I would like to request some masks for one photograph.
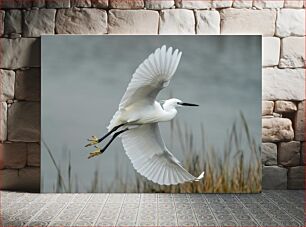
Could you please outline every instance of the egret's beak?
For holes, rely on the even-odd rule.
[[[182,102],[178,104],[181,104],[179,105],[186,106],[198,106],[200,105],[188,103]]]

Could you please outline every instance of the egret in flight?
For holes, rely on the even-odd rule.
[[[160,48],[156,49],[154,53],[150,54],[148,58],[141,63],[134,73],[125,93],[120,102],[118,110],[114,115],[108,127],[108,133],[101,138],[94,136],[87,140],[90,142],[85,147],[98,144],[112,134],[112,136],[108,143],[101,149],[96,146],[96,150],[90,153],[89,158],[97,156],[103,153],[116,137],[120,135],[124,149],[133,166],[138,173],[150,180],[161,185],[175,185],[181,183],[193,181],[198,181],[204,177],[203,171],[198,178],[190,174],[166,147],[161,136],[158,123],[172,120],[176,116],[178,107],[185,106],[198,106],[198,105],[184,102],[176,98],[172,98],[161,102],[155,100],[158,94],[163,88],[167,87],[178,66],[182,53],[177,48],[174,52],[172,47],[167,49],[165,45]]]

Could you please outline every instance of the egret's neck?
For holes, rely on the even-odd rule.
[[[176,106],[171,103],[165,102],[163,105],[163,109],[168,112],[177,111],[175,107]]]

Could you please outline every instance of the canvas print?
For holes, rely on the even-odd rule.
[[[228,193],[241,192],[249,192],[256,193],[261,191],[261,160],[260,155],[261,133],[261,36],[42,36],[42,79],[41,192],[156,192],[189,193],[220,192]]]

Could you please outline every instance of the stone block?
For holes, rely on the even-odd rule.
[[[56,10],[54,9],[32,9],[34,10],[29,10],[24,12],[23,36],[26,37],[38,37],[45,34],[54,34],[55,22],[55,18]]]
[[[300,143],[302,144],[301,147],[301,157],[300,164],[304,166],[306,165],[306,155],[305,157],[306,153],[305,146],[306,148],[305,143],[305,142]]]
[[[0,169],[7,168],[16,169],[20,169],[25,167],[26,166],[27,156],[27,147],[25,143],[7,143],[1,144],[0,142]]]
[[[91,0],[92,6],[92,7],[97,8],[108,8],[108,0]]]
[[[253,2],[250,0],[234,0],[233,3],[233,7],[236,8],[252,8]]]
[[[305,67],[305,37],[288,37],[282,39],[282,46],[281,57],[279,67],[284,68],[292,68]]]
[[[263,66],[275,66],[279,64],[280,52],[281,47],[280,43],[280,39],[276,37],[263,37],[262,42],[262,50],[263,56],[262,60],[263,62]]]
[[[291,141],[289,142],[282,142],[279,144],[278,151],[278,164],[286,167],[293,166],[298,166],[300,163],[300,142],[296,141]]]
[[[71,7],[81,7],[79,8],[86,7],[91,7],[92,3],[91,5],[91,0],[70,0]]]
[[[132,0],[134,1],[128,0],[109,0],[109,4],[110,8],[121,9],[139,9],[144,8],[144,0]]]
[[[0,171],[0,178],[1,180],[0,185],[0,189],[5,190],[10,190],[28,192],[39,192],[40,190],[40,168],[34,167],[28,167],[20,170],[7,169],[1,170]]]
[[[5,102],[1,102],[0,109],[0,142],[2,142],[6,140],[7,138],[7,103]]]
[[[1,10],[0,11],[0,35],[1,37],[4,33],[4,25],[5,15],[5,11]]]
[[[290,101],[287,101],[279,100],[275,102],[275,112],[280,113],[291,113],[297,111],[297,107],[295,103]]]
[[[212,8],[227,8],[232,6],[233,2],[233,0],[212,0]]]
[[[294,122],[295,136],[295,140],[300,141],[305,141],[305,101],[303,101],[298,104],[298,110],[295,116]]]
[[[277,166],[264,166],[263,169],[262,174],[263,172],[262,183],[262,188],[265,189],[287,189],[287,170],[288,169]]]
[[[4,70],[0,69],[0,89],[1,87],[0,94],[0,101],[5,101],[14,99],[14,90],[15,76],[15,72],[11,70]]]
[[[71,8],[69,9],[62,9],[58,10],[56,18],[56,33],[59,34],[102,34],[107,33],[107,12],[101,9],[83,8],[80,9],[76,8]]]
[[[199,34],[208,34],[206,35],[220,34],[220,15],[218,11],[204,10],[197,10],[195,11],[196,21],[196,33]]]
[[[27,166],[31,166],[38,167],[40,166],[40,159],[41,155],[40,148],[40,144],[36,143],[28,143],[27,146],[28,150],[27,161]]]
[[[15,9],[30,8],[32,5],[32,1],[36,1],[34,0],[1,0],[0,7],[0,8],[5,9]]]
[[[304,166],[299,166],[297,167],[293,167],[289,168],[288,173],[288,189],[294,189],[294,190],[298,189],[300,190],[305,189],[304,178],[305,180],[305,175]]]
[[[282,118],[263,118],[262,121],[262,141],[265,142],[272,142],[289,141],[293,139],[294,137],[294,132],[292,126],[291,120],[290,119]]]
[[[263,100],[292,100],[296,101],[305,99],[305,74],[303,69],[288,69],[268,68],[264,68],[262,72],[263,72],[262,81],[262,90]]]
[[[262,116],[267,115],[272,115],[273,113],[274,106],[274,102],[272,101],[262,101]]]
[[[46,3],[45,0],[32,0],[32,7],[35,8],[42,8],[46,7]]]
[[[36,142],[40,141],[40,103],[36,102],[14,102],[8,110],[8,140],[13,141],[20,142],[18,141],[25,142]]]
[[[157,11],[147,10],[109,10],[109,17],[108,26],[110,34],[158,34],[159,17],[159,13]]]
[[[303,9],[282,9],[277,12],[276,28],[276,35],[280,37],[295,36],[304,36],[305,34],[305,10]]]
[[[2,58],[0,62],[0,68],[6,68],[15,69],[27,67],[36,67],[40,66],[40,40],[36,38],[22,38],[12,39],[0,38],[0,46],[5,50],[7,50],[3,52]]]
[[[40,68],[29,68],[31,69],[23,70],[17,70],[16,72],[15,93],[15,98],[18,100],[36,101],[40,101],[41,89],[41,81]]]
[[[268,36],[273,36],[275,31],[276,11],[272,9],[255,10],[251,9],[240,9],[231,8],[227,9],[224,9],[220,11],[221,19],[221,34],[248,34]]]
[[[4,21],[4,33],[7,35],[14,33],[18,33],[18,34],[22,33],[22,12],[21,10],[11,9],[13,10],[8,10],[6,13]]]
[[[69,8],[70,6],[70,0],[45,0],[46,4],[46,7],[49,8],[59,9],[64,8]]]
[[[159,34],[195,34],[195,21],[194,14],[192,10],[184,9],[167,9],[161,11],[160,23],[159,30]]]
[[[287,8],[303,8],[303,0],[284,0],[284,7]]]
[[[174,0],[166,0],[168,1],[162,0],[145,0],[145,8],[148,9],[158,10],[162,9],[166,9],[173,8],[175,4]]]
[[[254,0],[253,2],[253,6],[257,8],[257,9],[270,8],[282,8],[284,5],[284,0],[271,0],[273,1],[269,0]]]
[[[175,0],[175,4],[177,8],[194,9],[208,9],[212,7],[212,1],[210,0],[196,0],[198,1],[192,0]]]
[[[261,153],[262,160],[262,164],[268,166],[272,166],[277,165],[277,145],[273,143],[262,143],[262,155]]]

